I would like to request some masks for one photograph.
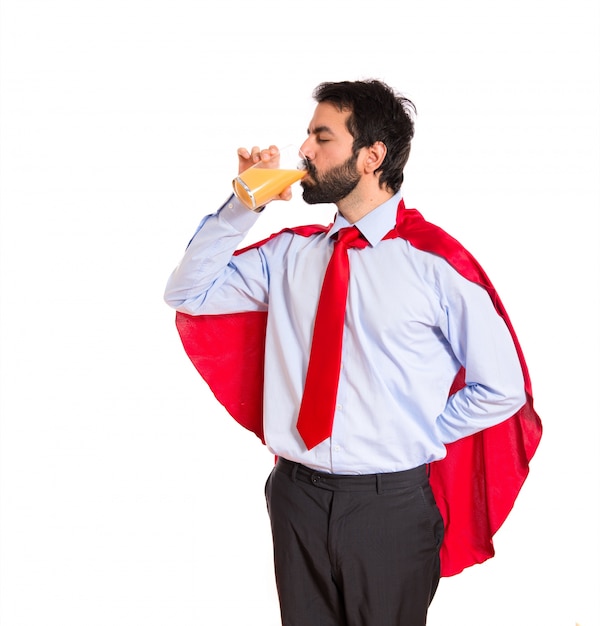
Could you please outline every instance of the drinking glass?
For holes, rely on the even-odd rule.
[[[239,174],[233,181],[233,189],[235,194],[249,209],[256,210],[277,196],[287,187],[302,179],[307,174],[305,157],[296,145],[287,145],[279,150],[279,156],[272,157],[269,161],[260,161]]]

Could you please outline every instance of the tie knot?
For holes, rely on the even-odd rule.
[[[361,232],[355,225],[350,227],[345,227],[340,229],[337,234],[337,239],[336,243],[341,243],[345,248],[356,247],[363,247],[367,245],[367,241],[361,237]]]

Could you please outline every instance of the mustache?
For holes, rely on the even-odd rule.
[[[317,171],[316,170],[315,166],[308,159],[304,159],[304,164],[306,169],[308,173],[313,179],[316,178]]]

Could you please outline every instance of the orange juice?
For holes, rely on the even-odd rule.
[[[279,194],[287,187],[303,178],[307,170],[261,168],[251,167],[240,174],[233,182],[234,191],[237,197],[250,209],[255,209],[265,204]]]

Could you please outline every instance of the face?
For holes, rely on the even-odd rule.
[[[340,111],[330,103],[318,103],[308,129],[308,137],[301,148],[308,161],[308,174],[301,182],[304,200],[309,204],[326,203],[336,203],[348,196],[357,186],[361,177],[357,168],[358,155],[353,155],[352,148],[353,138],[346,126],[346,121],[349,115],[347,111]]]

